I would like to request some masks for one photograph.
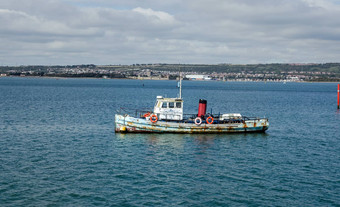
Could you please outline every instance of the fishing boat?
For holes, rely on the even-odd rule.
[[[132,113],[122,108],[115,115],[115,132],[120,133],[234,133],[265,132],[269,126],[269,122],[267,118],[249,117],[243,116],[239,113],[212,114],[206,112],[207,106],[207,101],[203,99],[199,99],[198,112],[197,114],[184,114],[183,111],[182,86],[182,81],[180,77],[179,86],[179,96],[175,98],[168,98],[161,96],[157,96],[155,105],[153,110],[136,110]]]

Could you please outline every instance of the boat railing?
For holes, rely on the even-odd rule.
[[[243,123],[246,121],[258,121],[264,118],[255,117],[239,116],[237,116],[226,118],[222,116],[224,114],[206,114],[206,115],[201,117],[203,123],[204,123],[208,120],[205,120],[209,117],[212,117],[214,123]],[[193,121],[197,118],[197,114],[183,114],[183,120],[187,120],[190,122],[195,122]]]
[[[251,120],[258,120],[263,118],[255,117],[239,116],[235,117],[237,116],[232,116],[230,117],[229,118],[229,119],[234,120],[246,120],[244,121]],[[212,117],[215,121],[215,119],[218,120],[222,120],[224,119],[223,114],[208,114],[210,113],[206,114],[204,117],[200,117],[203,119],[207,119],[205,118]],[[197,114],[183,114],[183,118],[192,119],[193,119],[197,118]]]
[[[115,111],[119,114],[126,115],[128,115],[138,117],[146,117],[143,115],[150,114],[152,113],[152,110],[148,109],[137,109],[122,107],[120,107],[120,108]]]
[[[205,122],[208,117],[212,117],[215,122],[227,122],[238,123],[246,121],[253,121],[263,119],[263,118],[256,117],[238,116],[231,116],[227,118],[223,117],[223,114],[209,114],[209,113],[202,117],[201,117],[203,122]],[[120,107],[117,111],[117,113],[124,115],[128,115],[136,117],[145,118],[149,116],[153,113],[152,110],[148,109],[137,109],[122,107]],[[192,122],[197,118],[197,114],[183,114],[183,120],[188,120],[186,121]],[[168,116],[172,116],[174,115],[170,115]]]

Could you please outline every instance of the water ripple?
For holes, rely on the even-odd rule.
[[[5,78],[0,80],[0,206],[257,206],[340,206],[340,196],[340,147],[337,134],[340,134],[340,116],[334,110],[333,84],[283,84],[196,82],[189,82],[188,89],[182,93],[186,98],[185,110],[191,113],[197,109],[197,97],[203,97],[209,100],[208,105],[214,111],[232,109],[241,113],[270,116],[271,129],[265,134],[196,135],[156,134],[114,134],[113,129],[114,112],[118,107],[127,102],[133,107],[154,105],[153,100],[143,98],[164,94],[176,94],[176,89],[171,86],[174,82],[145,81],[146,88],[141,89],[138,81],[116,80],[73,80],[17,79]]]

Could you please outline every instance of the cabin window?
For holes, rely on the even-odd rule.
[[[181,108],[181,102],[176,102],[176,108]]]
[[[175,103],[173,102],[169,102],[169,108],[174,108]]]
[[[163,102],[162,104],[162,108],[167,108],[167,102]]]

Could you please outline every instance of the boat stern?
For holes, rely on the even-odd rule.
[[[267,118],[263,118],[261,119],[260,120],[260,125],[262,126],[262,130],[264,133],[267,129],[268,131],[269,126],[269,122]]]

